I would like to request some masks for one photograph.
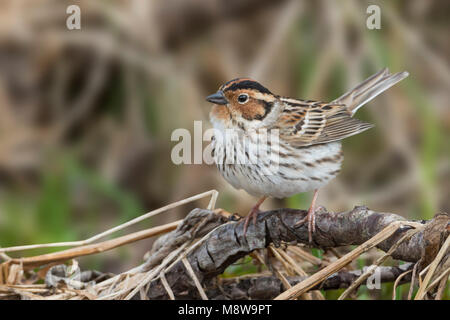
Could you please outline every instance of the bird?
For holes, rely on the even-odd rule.
[[[214,130],[211,142],[211,153],[215,163],[224,179],[236,189],[242,189],[251,195],[259,198],[244,220],[244,237],[251,218],[255,225],[260,205],[269,197],[283,199],[296,194],[313,191],[312,201],[305,217],[296,223],[295,228],[308,223],[308,240],[312,243],[312,235],[315,231],[315,219],[316,205],[319,189],[327,184],[339,174],[343,160],[342,140],[370,129],[373,125],[353,117],[357,110],[383,92],[409,75],[406,71],[391,74],[388,69],[384,68],[331,102],[297,99],[281,96],[273,93],[258,82],[249,78],[237,78],[229,81],[220,86],[218,91],[206,97],[207,101],[213,104],[209,115]]]

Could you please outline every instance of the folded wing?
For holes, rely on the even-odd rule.
[[[364,131],[374,126],[352,117],[352,113],[347,109],[345,105],[319,102],[317,101],[307,101],[288,99],[284,101],[287,106],[281,115],[277,123],[277,127],[280,131],[280,138],[297,147],[326,143],[337,141]]]

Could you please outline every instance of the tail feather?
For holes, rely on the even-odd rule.
[[[333,103],[346,105],[353,115],[359,108],[370,101],[377,96],[409,75],[407,71],[391,74],[387,68],[385,68],[373,75],[343,95],[332,102]]]

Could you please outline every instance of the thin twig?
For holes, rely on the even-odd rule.
[[[185,257],[184,259],[183,257],[182,262],[186,268],[186,269],[194,282],[203,300],[208,300],[208,298],[205,293],[203,288],[200,283],[192,268],[192,267],[189,262]]]
[[[419,265],[419,262],[416,262],[414,265],[412,272],[410,287],[408,292],[408,296],[407,299],[410,300],[412,299],[413,290],[414,290],[415,279],[417,274],[417,270]]]
[[[444,278],[442,278],[439,285],[438,290],[437,289],[435,300],[441,300],[442,298],[443,293],[447,283],[448,279]]]
[[[174,230],[183,220],[179,220],[174,222],[129,234],[124,236],[98,243],[69,249],[63,251],[47,254],[30,257],[14,259],[10,260],[10,263],[22,263],[27,268],[32,268],[53,262],[62,261],[71,259],[82,256],[90,255],[106,251],[131,243],[168,232]]]
[[[162,271],[159,276],[163,285],[171,300],[175,300],[175,297],[172,290],[169,285],[165,276],[164,271]]]
[[[293,299],[299,296],[327,278],[327,277],[341,269],[362,254],[391,236],[398,228],[405,225],[415,226],[419,225],[416,223],[412,223],[405,221],[396,221],[387,226],[383,230],[367,241],[342,257],[342,258],[329,265],[320,271],[286,291],[275,298],[277,300],[282,300]]]
[[[433,275],[438,265],[443,257],[446,253],[450,245],[450,236],[448,236],[444,244],[436,256],[436,257],[430,265],[430,268],[425,277],[416,295],[415,300],[423,300],[427,291],[427,286]]]
[[[164,259],[160,265],[150,271],[147,275],[125,298],[125,300],[129,300],[130,299],[139,292],[140,288],[144,286],[148,283],[157,275],[159,275],[160,271],[164,269],[168,264],[184,250],[189,243],[190,242],[186,242],[178,248],[169,254],[169,256]]]
[[[211,211],[214,206],[217,198],[218,192],[215,190],[211,190],[176,202],[175,202],[155,210],[149,212],[127,222],[105,231],[85,240],[78,241],[64,242],[30,245],[16,246],[4,248],[0,248],[0,253],[16,251],[20,251],[41,248],[55,247],[72,246],[81,246],[89,244],[94,242],[106,236],[116,232],[149,218],[169,210],[177,207],[200,199],[208,196],[212,196],[208,207]]]
[[[392,300],[395,300],[396,298],[396,289],[398,285],[398,284],[402,278],[414,270],[409,270],[398,276],[398,277],[395,281],[393,286],[392,295]]]
[[[443,278],[447,277],[450,272],[450,268],[448,268],[441,274],[430,284],[426,290],[426,292],[427,292],[439,283]]]
[[[291,257],[284,251],[280,249],[278,251],[281,256],[288,262],[299,276],[307,276],[308,274],[297,264],[295,260]],[[325,298],[322,293],[318,290],[313,290],[311,293],[311,298],[318,300],[325,300]]]
[[[302,259],[311,263],[314,265],[320,266],[321,265],[325,263],[325,262],[309,253],[305,251],[301,248],[294,246],[289,246],[288,249],[291,252]]]
[[[351,292],[357,288],[369,277],[374,273],[378,266],[382,264],[404,241],[410,238],[419,231],[423,229],[423,227],[418,229],[410,230],[391,247],[383,256],[376,260],[374,264],[367,269],[353,284],[342,293],[338,300],[342,300],[346,298]]]

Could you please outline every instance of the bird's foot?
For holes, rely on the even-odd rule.
[[[254,206],[244,220],[244,234],[243,232],[244,237],[245,237],[248,227],[250,220],[251,218],[254,224],[256,224],[256,219],[259,212],[260,212],[259,207],[255,206]]]
[[[244,237],[245,237],[250,219],[253,218],[253,224],[256,224],[256,220],[257,216],[260,211],[259,209],[260,205],[264,202],[267,197],[268,196],[262,196],[258,201],[252,208],[247,216],[244,221],[244,234],[243,232]]]
[[[315,209],[312,205],[308,210],[307,215],[302,219],[295,224],[294,227],[297,227],[304,224],[306,221],[308,224],[308,233],[309,243],[312,243],[312,235],[315,231],[315,215],[316,207]]]

